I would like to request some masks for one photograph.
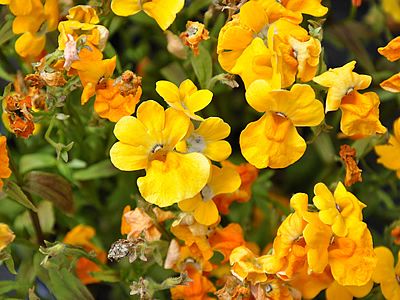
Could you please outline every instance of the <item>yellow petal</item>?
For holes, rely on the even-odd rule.
[[[213,200],[210,200],[206,201],[201,201],[197,207],[194,212],[194,216],[197,222],[204,225],[208,226],[213,224],[217,222],[219,217],[219,213],[216,205]]]
[[[189,198],[193,197],[201,191],[208,181],[210,170],[210,163],[204,155],[197,153],[182,154],[173,152],[169,152],[166,156],[165,161],[154,160],[150,163],[145,176],[138,178],[137,183],[141,194],[145,200],[161,207],[165,207]]]
[[[153,142],[151,138],[147,132],[146,128],[141,121],[134,117],[130,116],[125,116],[120,119],[116,124],[114,130],[114,134],[118,140],[125,144],[128,144],[132,146],[138,146],[142,145],[144,146],[148,145],[150,147]]]
[[[153,1],[143,3],[143,10],[150,16],[155,19],[158,24],[162,30],[166,30],[174,21],[178,12],[181,11],[184,6],[184,0],[151,0]]]
[[[190,119],[182,112],[176,110],[172,108],[170,108],[165,111],[165,127],[163,131],[164,140],[166,140],[168,144],[173,149],[178,143],[180,141],[185,137],[189,129]]]
[[[256,33],[260,32],[264,26],[268,25],[268,18],[263,8],[259,2],[251,1],[244,4],[240,9],[239,19],[242,26],[251,30]]]
[[[34,2],[38,2],[36,1],[28,0],[24,1],[18,0],[11,0],[9,4],[9,8],[12,13],[16,16],[22,16],[30,14],[32,10]]]
[[[202,153],[212,160],[215,161],[220,162],[225,160],[231,155],[232,149],[230,145],[227,141],[216,141],[214,142],[210,142],[206,143],[206,146]]]
[[[111,3],[111,8],[113,12],[117,15],[122,16],[127,16],[132,15],[137,13],[141,10],[140,1],[126,0],[112,0]]]
[[[26,32],[18,38],[15,44],[15,49],[18,54],[22,57],[35,57],[39,56],[43,49],[44,49],[46,41],[46,36],[44,35],[40,35],[36,36],[29,32]]]
[[[306,143],[297,132],[294,126],[288,119],[272,113],[267,113],[261,118],[255,122],[250,123],[242,132],[240,136],[240,144],[242,153],[246,160],[258,168],[263,168],[267,167],[276,168],[284,168],[298,160],[304,154],[306,147]]]
[[[338,299],[343,300],[351,300],[353,299],[353,295],[348,291],[346,287],[339,285],[335,280],[328,288],[326,291],[326,299],[329,300],[334,300]]]
[[[374,248],[374,251],[377,257],[377,263],[376,267],[372,276],[373,281],[377,283],[380,283],[386,281],[390,276],[394,277],[395,276],[394,267],[394,258],[392,252],[387,248],[382,246]]]
[[[156,90],[159,95],[170,105],[172,106],[173,103],[178,103],[180,102],[180,98],[179,89],[176,85],[168,81],[158,81],[156,84]]]
[[[206,141],[215,141],[223,139],[230,135],[230,129],[231,131],[229,124],[225,123],[221,118],[215,117],[210,117],[201,122],[199,126],[195,131],[199,135],[203,136]]]
[[[142,146],[134,146],[127,144],[122,143],[117,141],[110,150],[110,159],[114,166],[121,170],[126,171],[131,171],[143,169],[147,168],[148,160],[148,149]]]
[[[235,169],[229,167],[225,167],[219,168],[215,166],[212,166],[211,179],[208,184],[210,187],[214,196],[225,193],[231,193],[235,191],[240,187],[241,183],[241,179],[238,173]]]
[[[204,108],[211,102],[213,95],[212,91],[206,90],[200,90],[195,92],[186,99],[185,103],[190,112],[196,112],[203,109]]]
[[[199,203],[203,201],[201,196],[202,195],[198,194],[197,195],[189,199],[187,199],[183,200],[178,203],[178,206],[182,211],[187,212],[192,212],[198,207]]]
[[[165,114],[164,109],[161,105],[156,102],[152,100],[149,100],[141,103],[137,110],[137,117],[143,124],[147,129],[149,134],[153,136],[159,136],[161,143],[161,138],[160,136],[165,126]]]

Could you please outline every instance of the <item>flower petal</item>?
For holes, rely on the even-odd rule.
[[[137,147],[119,142],[116,142],[110,150],[110,159],[114,166],[121,170],[126,171],[131,171],[143,169],[147,168],[148,160],[148,151],[142,146],[137,146]]]
[[[111,8],[114,13],[119,16],[127,16],[132,15],[137,13],[141,10],[140,1],[124,0],[112,0],[111,3]]]

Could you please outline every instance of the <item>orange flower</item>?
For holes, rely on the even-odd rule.
[[[3,185],[2,178],[6,178],[10,177],[11,173],[11,171],[9,167],[9,160],[6,145],[6,137],[4,136],[0,136],[0,190],[2,189]]]
[[[197,22],[188,21],[186,25],[186,31],[180,34],[180,37],[184,44],[192,49],[195,56],[199,55],[199,46],[200,42],[204,41],[209,39],[209,33],[207,29],[206,30],[204,24]]]
[[[136,239],[143,233],[147,241],[152,241],[160,239],[162,234],[157,227],[154,220],[141,208],[135,208],[135,210],[131,210],[129,205],[124,208],[122,220],[121,229],[121,234],[128,234],[128,239]],[[174,214],[168,211],[164,211],[155,207],[153,211],[157,219],[157,222],[163,222],[174,217]]]
[[[398,225],[394,227],[391,231],[391,233],[390,233],[394,240],[394,244],[399,245],[400,245],[400,226]]]
[[[245,241],[243,237],[243,233],[242,229],[240,225],[235,223],[232,223],[224,228],[217,228],[209,237],[209,242],[212,248],[216,251],[218,251],[223,254],[224,260],[220,263],[222,264],[228,261],[232,250],[236,248],[245,244]]]
[[[221,166],[234,168],[239,174],[241,179],[241,184],[239,188],[233,193],[217,195],[213,199],[220,213],[225,214],[229,214],[229,206],[235,201],[242,203],[250,200],[252,192],[251,191],[252,186],[258,176],[258,169],[249,163],[245,163],[236,165],[228,161],[223,161]]]
[[[398,36],[390,41],[385,47],[382,47],[378,48],[378,52],[385,57],[390,61],[393,62],[399,59],[400,59],[400,36]]]
[[[381,83],[380,86],[385,90],[393,93],[397,93],[400,92],[400,73],[397,73]]]
[[[355,160],[356,156],[356,150],[348,145],[345,144],[340,147],[340,151],[339,154],[342,160],[345,164],[346,170],[346,175],[344,183],[347,188],[357,182],[361,182],[362,180],[361,174],[362,170],[358,168],[357,163]]]
[[[123,116],[128,116],[132,114],[135,110],[136,104],[138,103],[141,96],[142,92],[141,86],[138,86],[135,91],[129,93],[125,95],[125,96],[121,94],[121,83],[118,84],[117,80],[109,79],[105,81],[104,86],[98,84],[96,91],[96,97],[94,105],[94,108],[100,117],[109,119],[110,121],[115,122],[119,121]]]
[[[95,235],[95,229],[89,226],[83,225],[78,225],[68,232],[64,238],[63,243],[83,247],[87,252],[94,251],[98,260],[104,264],[106,261],[106,253],[101,249],[96,246],[90,241]],[[76,263],[76,269],[75,271],[80,280],[85,284],[89,284],[99,282],[99,280],[92,277],[90,273],[95,272],[101,271],[101,268],[97,264],[90,260],[83,257],[78,259]]]
[[[216,290],[212,282],[207,279],[202,273],[202,272],[192,267],[188,267],[186,270],[189,276],[192,280],[187,286],[181,285],[170,289],[172,299],[185,299],[198,300],[202,300],[215,299],[208,296],[208,293],[212,293],[216,291]]]

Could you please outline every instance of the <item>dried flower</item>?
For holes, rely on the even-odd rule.
[[[200,42],[204,41],[209,39],[209,33],[207,29],[206,30],[204,24],[197,22],[188,21],[186,25],[186,31],[180,34],[180,37],[184,44],[192,49],[195,56],[196,54],[196,57],[199,53],[199,46]]]
[[[361,176],[362,170],[358,168],[357,163],[355,160],[356,156],[356,150],[345,143],[344,145],[341,145],[339,154],[346,167],[346,175],[344,183],[347,188],[357,182],[362,182],[362,178]]]

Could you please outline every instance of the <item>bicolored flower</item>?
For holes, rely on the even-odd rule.
[[[229,161],[222,161],[220,165],[233,168],[239,173],[241,180],[241,185],[237,190],[232,193],[218,195],[213,199],[217,206],[219,212],[225,215],[229,213],[229,206],[235,201],[240,202],[240,203],[249,201],[251,199],[252,191],[252,186],[255,181],[258,177],[259,170],[252,165],[248,163],[244,163],[237,165],[234,164]]]
[[[202,153],[211,160],[220,162],[226,159],[230,156],[232,150],[230,144],[222,139],[226,138],[230,133],[230,126],[220,118],[216,117],[209,117],[200,123],[200,124],[195,130],[193,125],[190,126],[187,136],[184,141],[177,146],[177,149],[182,152],[189,152],[187,153],[197,152]]]
[[[391,135],[387,144],[383,145],[379,145],[375,146],[375,151],[379,157],[377,161],[382,164],[388,169],[396,171],[398,177],[400,178],[400,162],[398,158],[400,154],[400,117],[393,123],[393,135]]]
[[[183,112],[170,108],[164,111],[163,107],[155,101],[150,100],[142,103],[137,110],[137,117],[128,116],[121,118],[115,126],[114,133],[119,141],[110,149],[111,162],[118,168],[125,171],[130,171],[146,169],[146,176],[138,178],[137,182],[140,192],[146,201],[164,207],[195,196],[203,189],[209,179],[210,169],[210,163],[204,155],[199,153],[188,153],[184,154],[174,151],[175,147],[186,135],[191,121]]]
[[[178,12],[182,10],[184,6],[184,0],[111,0],[111,8],[113,12],[117,15],[122,16],[129,16],[138,13],[143,10],[144,12],[155,20],[161,28],[162,30],[166,30],[174,21]]]
[[[296,126],[316,126],[320,124],[324,117],[323,107],[322,103],[315,98],[315,93],[309,85],[295,84],[290,91],[284,90],[275,90],[271,91],[268,82],[261,80],[257,80],[250,85],[246,93],[246,98],[249,104],[255,109],[260,112],[266,113],[258,120],[249,124],[242,132],[240,138],[240,144],[242,153],[246,160],[258,168],[284,168],[298,160],[304,153],[306,149],[306,144],[304,140],[297,132]]]
[[[254,284],[266,281],[268,277],[263,267],[263,257],[257,257],[251,250],[244,246],[241,246],[236,248],[232,251],[229,259],[231,267],[231,273],[237,278],[242,281],[249,281]]]
[[[7,224],[1,223],[0,224],[0,252],[4,249],[11,243],[12,243],[15,238],[15,236]]]
[[[340,126],[341,130],[345,135],[361,138],[377,134],[382,134],[386,132],[386,128],[381,123],[379,119],[379,110],[380,100],[378,95],[374,92],[369,92],[362,94],[356,91],[355,90],[342,98],[340,107],[342,114]]]
[[[219,215],[217,207],[213,200],[216,195],[233,192],[239,188],[241,182],[239,174],[234,169],[227,167],[220,168],[213,165],[211,168],[210,176],[207,183],[197,195],[191,198],[179,202],[178,205],[181,210],[187,212],[193,212],[195,220],[201,224],[208,225],[214,224],[218,221]]]
[[[68,232],[64,238],[63,243],[82,247],[88,252],[94,251],[96,253],[96,257],[102,264],[106,263],[106,253],[101,249],[91,242],[94,237],[96,233],[94,228],[90,226],[82,225],[78,225]],[[75,271],[80,280],[85,284],[89,284],[99,282],[99,280],[93,277],[90,273],[101,271],[101,268],[97,264],[90,260],[84,257],[80,257],[76,263],[76,269]]]
[[[314,188],[314,195],[313,202],[319,210],[319,217],[324,224],[331,225],[334,234],[340,237],[345,237],[349,232],[349,228],[356,224],[361,223],[362,219],[362,209],[367,206],[360,201],[351,193],[347,191],[343,184],[339,182],[333,194],[330,191],[325,184],[321,183],[316,184]]]
[[[195,114],[197,112],[201,110],[207,106],[211,101],[214,94],[210,91],[205,89],[199,90],[197,88],[191,80],[187,79],[181,83],[179,87],[172,83],[167,81],[158,81],[156,84],[156,90],[159,95],[173,108],[179,111],[182,111],[192,119],[197,120],[204,120]]]
[[[366,88],[370,85],[372,78],[368,75],[360,75],[354,72],[353,72],[356,62],[352,61],[342,67],[330,69],[324,73],[318,76],[314,77],[313,81],[325,87],[329,87],[326,101],[326,105],[325,112],[334,111],[338,109],[344,97],[354,91],[361,90]]]
[[[1,179],[7,178],[11,176],[11,171],[9,167],[9,159],[7,151],[6,141],[6,137],[4,136],[0,136],[0,192],[3,186],[3,183]]]
[[[377,264],[374,272],[372,277],[374,282],[379,283],[381,288],[382,293],[386,299],[391,300],[400,299],[400,261],[399,257],[400,251],[398,254],[398,259],[396,265],[393,254],[388,248],[382,246],[374,249],[377,257]]]

